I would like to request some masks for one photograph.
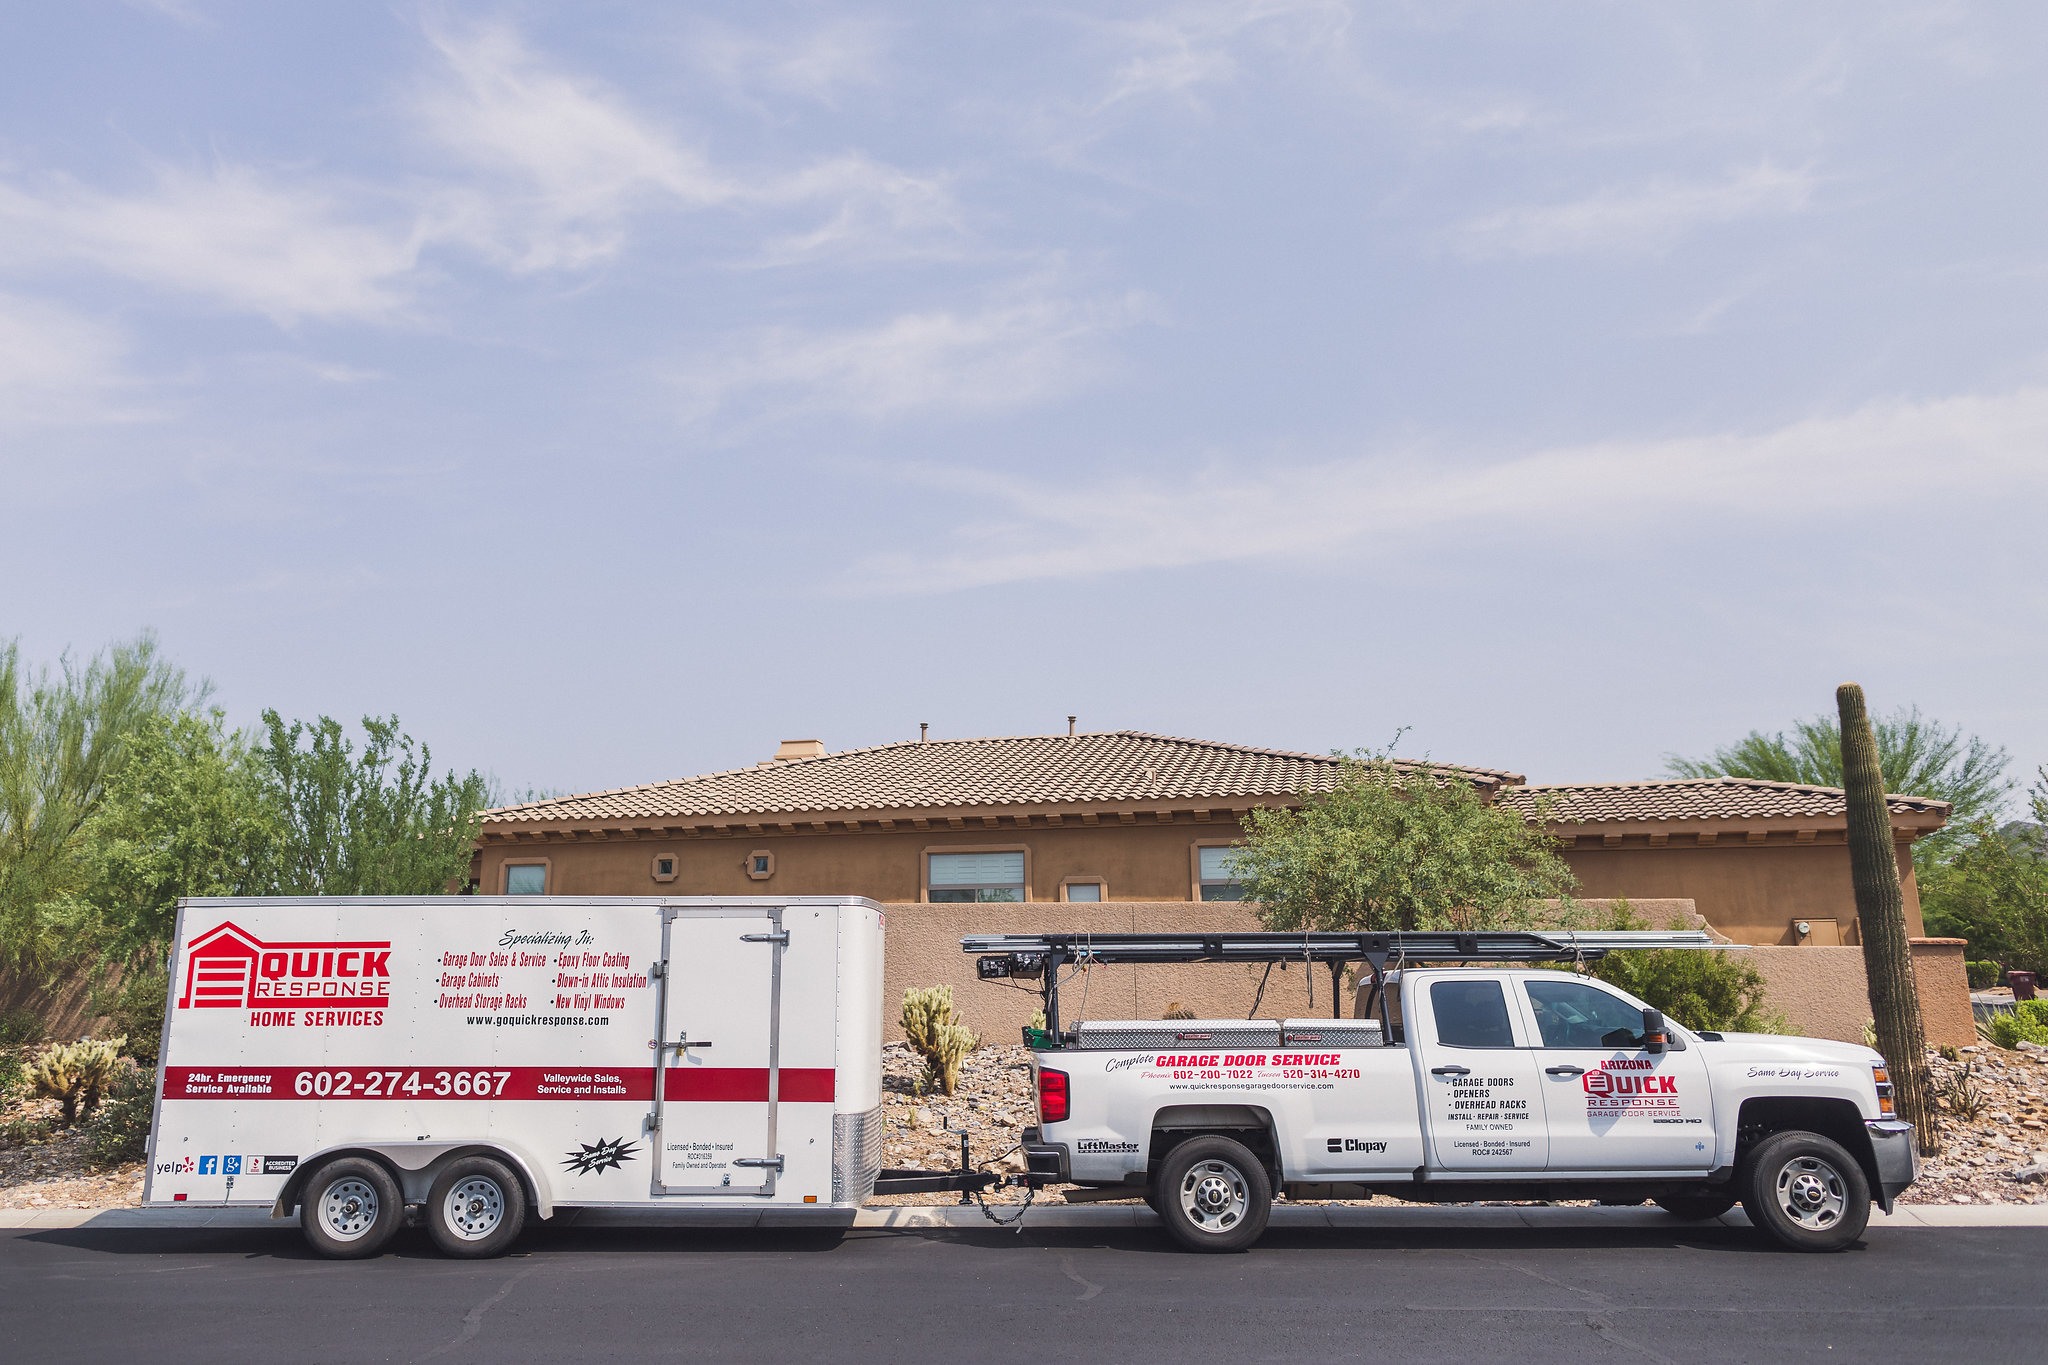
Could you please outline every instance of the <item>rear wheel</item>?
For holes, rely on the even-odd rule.
[[[1264,1167],[1248,1149],[1233,1140],[1217,1136],[1191,1138],[1173,1149],[1162,1164],[1156,1188],[1156,1206],[1170,1234],[1186,1249],[1208,1252],[1239,1251],[1251,1245],[1264,1231],[1271,1209],[1271,1186]]]
[[[403,1205],[397,1184],[383,1165],[365,1158],[342,1158],[327,1163],[314,1173],[302,1190],[300,1207],[302,1231],[310,1246],[322,1256],[339,1259],[365,1258],[378,1254],[403,1222]]]
[[[1738,1201],[1735,1195],[1701,1191],[1672,1194],[1656,1197],[1653,1202],[1673,1216],[1690,1221],[1702,1221],[1716,1218],[1732,1209]]]
[[[1858,1163],[1837,1143],[1816,1133],[1793,1131],[1774,1134],[1761,1142],[1745,1157],[1737,1182],[1744,1210],[1752,1223],[1788,1248],[1805,1251],[1839,1251],[1856,1241],[1866,1229],[1870,1204],[1867,1181]]]
[[[505,1254],[522,1229],[526,1210],[525,1193],[516,1176],[502,1163],[489,1157],[473,1156],[452,1161],[435,1179],[425,1208],[431,1237],[445,1255],[463,1258],[488,1258]]]

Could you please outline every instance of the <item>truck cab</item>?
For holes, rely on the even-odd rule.
[[[1042,1120],[1025,1145],[1034,1170],[1091,1187],[1140,1191],[1183,1245],[1227,1251],[1255,1241],[1273,1198],[1358,1199],[1381,1195],[1422,1202],[1534,1199],[1652,1200],[1680,1218],[1714,1217],[1742,1202],[1751,1222],[1788,1246],[1819,1251],[1850,1245],[1863,1230],[1873,1198],[1885,1208],[1918,1174],[1910,1127],[1896,1120],[1882,1056],[1867,1047],[1807,1038],[1694,1032],[1602,980],[1548,967],[1423,966],[1379,971],[1358,996],[1359,1019],[1082,1022],[1032,1052]]]

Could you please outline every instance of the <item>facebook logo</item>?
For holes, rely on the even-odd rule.
[[[211,1175],[220,1173],[218,1169],[220,1158],[216,1155],[204,1155],[199,1158],[198,1175]]]
[[[236,1155],[231,1155],[224,1158],[224,1175],[239,1175],[242,1171],[243,1157]]]

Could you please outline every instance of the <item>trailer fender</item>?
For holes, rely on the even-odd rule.
[[[397,1141],[339,1144],[317,1152],[302,1160],[288,1179],[271,1211],[274,1218],[289,1218],[296,1209],[306,1181],[322,1165],[335,1157],[352,1156],[377,1160],[387,1168],[400,1186],[402,1196],[408,1204],[424,1203],[439,1170],[453,1159],[480,1154],[507,1162],[519,1176],[536,1217],[548,1220],[555,1210],[552,1192],[541,1167],[514,1145],[499,1140]]]

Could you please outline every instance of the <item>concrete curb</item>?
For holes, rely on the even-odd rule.
[[[1270,1225],[1287,1230],[1510,1229],[1672,1229],[1686,1226],[1654,1207],[1505,1207],[1339,1206],[1276,1207]],[[844,1226],[862,1230],[925,1231],[987,1229],[994,1226],[976,1206],[867,1207],[848,1217],[845,1211],[791,1209],[784,1211],[711,1210],[685,1220],[664,1209],[567,1209],[548,1226],[643,1228],[688,1227],[769,1228]],[[0,1209],[0,1230],[71,1229],[296,1229],[296,1220],[273,1220],[260,1208],[134,1208],[126,1209]],[[1913,1228],[2048,1227],[2048,1204],[2037,1205],[1899,1206],[1891,1216],[1872,1211],[1872,1229]],[[1140,1204],[1075,1206],[1053,1203],[1035,1205],[1025,1217],[1026,1228],[1115,1230],[1153,1227],[1157,1217]],[[1748,1228],[1747,1219],[1737,1210],[1712,1221],[1724,1227]],[[1012,1217],[1015,1206],[994,1206],[999,1216]]]

